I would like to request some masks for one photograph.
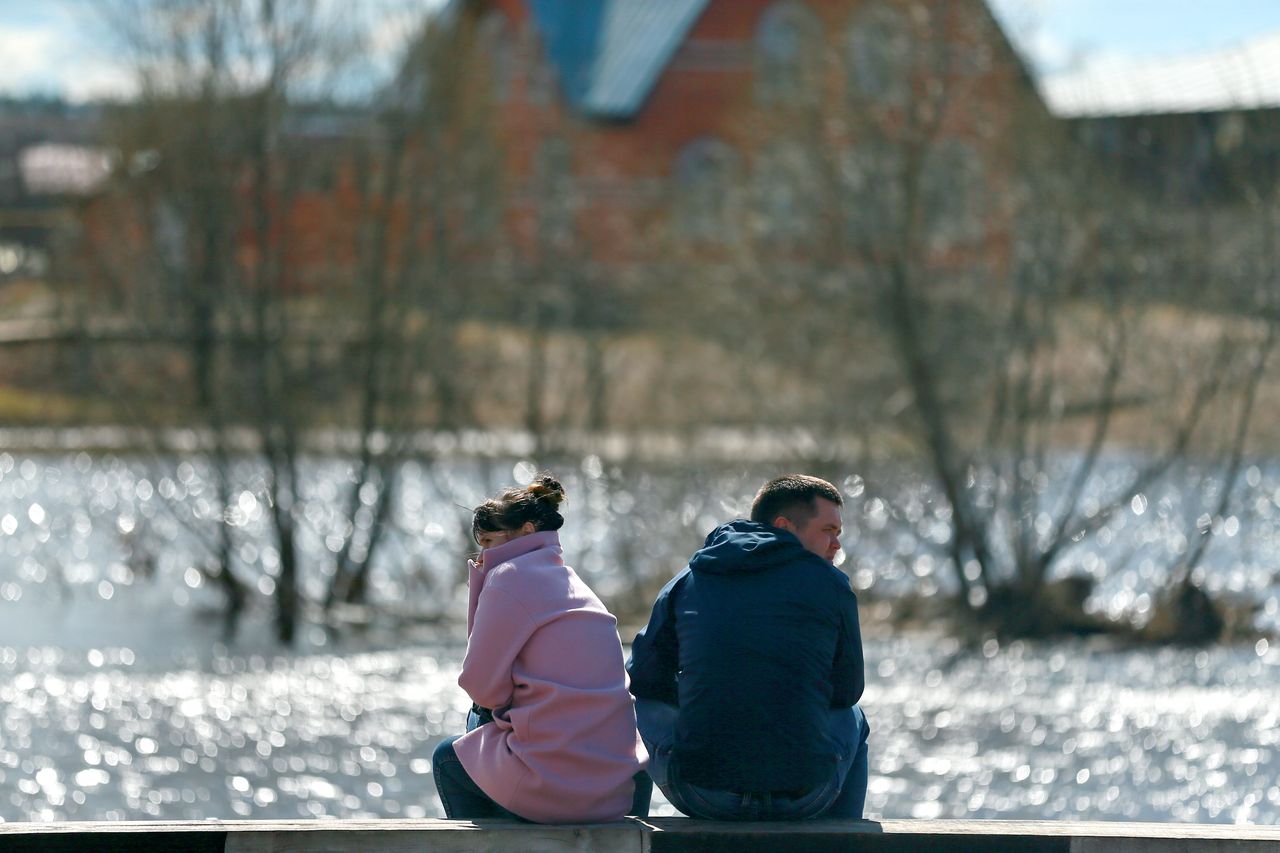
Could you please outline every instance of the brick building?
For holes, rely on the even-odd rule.
[[[849,148],[855,168],[873,168],[883,143],[860,137],[859,114],[906,112],[929,78],[958,82],[935,146],[932,208],[950,216],[951,243],[990,237],[992,229],[973,221],[991,214],[966,208],[958,197],[978,194],[1002,168],[1000,129],[1013,109],[1046,116],[1030,79],[982,0],[951,0],[913,5],[890,0],[617,0],[587,3],[570,0],[474,0],[463,5],[476,19],[480,40],[491,61],[511,170],[524,185],[525,210],[513,216],[520,244],[529,248],[557,215],[578,227],[583,244],[608,256],[610,267],[651,261],[656,232],[714,244],[737,206],[764,205],[767,219],[795,238],[818,226],[806,212],[806,195],[820,194],[822,178],[797,168],[778,129],[790,115],[844,124],[822,138]],[[875,193],[876,180],[866,180],[866,193]],[[567,210],[547,206],[558,197]]]
[[[61,231],[71,224],[75,203],[95,190],[111,169],[106,154],[95,143],[99,117],[95,108],[71,106],[55,100],[35,99],[25,101],[0,98],[0,280],[42,276],[48,271],[51,251]]]
[[[1057,77],[1046,88],[1046,99],[1066,130],[1084,145],[1128,201],[1133,243],[1143,253],[1151,291],[1178,300],[1222,310],[1250,312],[1272,302],[1277,271],[1274,237],[1280,218],[1280,169],[1275,154],[1280,142],[1280,37],[1273,32],[1224,49],[1172,58],[1141,60],[1124,65],[1098,62]]]

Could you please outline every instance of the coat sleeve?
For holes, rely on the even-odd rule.
[[[491,709],[502,709],[510,705],[514,689],[512,666],[534,629],[534,622],[520,602],[503,590],[489,585],[480,593],[458,683],[477,705]]]
[[[832,708],[849,707],[857,703],[861,697],[865,687],[864,660],[856,596],[851,589],[843,589],[840,595],[840,628],[832,675],[833,694]]]
[[[652,699],[678,707],[678,687],[677,676],[679,664],[678,644],[674,620],[674,601],[687,570],[668,583],[658,595],[648,625],[635,636],[627,666],[631,691],[638,699]]]

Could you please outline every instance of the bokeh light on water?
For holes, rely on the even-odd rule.
[[[232,818],[409,817],[441,816],[429,763],[432,749],[442,733],[460,731],[470,704],[455,683],[461,649],[418,649],[299,657],[215,656],[202,666],[158,670],[139,665],[129,649],[105,649],[74,656],[57,649],[0,649],[0,702],[4,729],[0,737],[0,786],[9,792],[0,803],[0,815],[6,820],[162,819]]]
[[[235,538],[234,569],[259,596],[271,595],[281,566],[271,533],[265,473],[252,459],[235,462],[235,482],[243,484],[222,508],[209,464],[198,456],[171,459],[73,453],[18,455],[0,451],[0,608],[21,602],[66,600],[87,594],[106,600],[142,586],[161,586],[176,606],[218,607],[221,593],[206,575],[219,517],[228,520]],[[1215,537],[1194,577],[1212,593],[1257,603],[1259,627],[1280,630],[1280,576],[1272,556],[1280,551],[1280,467],[1250,465],[1229,514],[1214,518],[1206,509],[1216,503],[1218,484],[1213,471],[1184,470],[1138,496],[1053,565],[1053,575],[1084,575],[1097,584],[1087,608],[1110,617],[1143,621],[1152,615],[1155,595],[1201,528]],[[715,524],[746,513],[755,489],[777,466],[613,464],[593,454],[555,466],[570,495],[562,538],[574,565],[605,598],[617,603],[639,589],[654,590],[682,564]],[[410,462],[400,473],[394,514],[372,564],[371,594],[375,602],[419,604],[446,613],[470,543],[468,508],[509,482],[527,482],[538,469],[527,457],[463,458],[427,466]],[[944,554],[952,523],[947,503],[917,471],[891,464],[840,479],[846,499],[843,567],[859,591],[877,597],[953,590],[956,583]],[[339,553],[355,528],[367,529],[372,516],[364,493],[354,515],[345,508],[356,466],[352,460],[334,456],[304,459],[304,488],[295,510],[303,594],[323,599]],[[1099,466],[1081,500],[1081,512],[1089,518],[1134,476],[1135,461],[1115,455]],[[1045,478],[1049,489],[1066,480],[1072,458],[1057,460],[1060,476]],[[1000,489],[991,472],[975,471],[975,487]],[[995,556],[1012,540],[996,518]],[[1035,536],[1048,535],[1049,516],[1035,521]]]
[[[299,651],[286,656],[270,643],[261,600],[234,645],[218,649],[219,626],[198,616],[220,600],[203,571],[197,529],[218,516],[207,469],[197,457],[172,465],[74,453],[28,457],[0,453],[0,817],[5,820],[382,817],[440,816],[429,757],[440,737],[461,731],[468,702],[455,683],[462,650],[456,637],[399,649],[385,634],[363,639],[307,628]],[[869,638],[867,710],[873,729],[868,816],[1164,820],[1271,823],[1280,819],[1280,715],[1270,697],[1280,666],[1280,649],[1266,639],[1208,650],[1120,650],[1084,643],[961,646],[939,637]],[[570,491],[565,551],[604,596],[646,607],[654,584],[675,572],[714,524],[745,511],[760,470],[617,469],[598,456],[556,470]],[[476,459],[405,471],[393,536],[374,567],[376,597],[461,618],[465,506],[537,469],[519,456],[503,463]],[[916,476],[881,472],[843,478],[846,505],[845,568],[867,600],[947,585],[942,561],[927,545],[945,541],[951,523],[943,505]],[[1145,492],[1064,564],[1098,579],[1093,609],[1139,618],[1206,504],[1203,497],[1170,489]],[[1252,466],[1233,514],[1203,522],[1222,534],[1200,570],[1208,588],[1255,599],[1262,626],[1280,624],[1274,559],[1280,539],[1280,469]],[[308,596],[319,597],[346,524],[339,505],[352,465],[332,459],[308,461],[308,490],[298,507]],[[238,567],[267,595],[278,563],[266,527],[264,495],[251,486],[233,497],[227,516],[238,532]],[[1129,472],[1122,459],[1103,467],[1095,493]],[[671,812],[659,795],[654,813]]]
[[[190,665],[158,668],[138,661],[130,649],[110,648],[73,655],[55,648],[0,648],[0,783],[9,793],[0,803],[4,820],[387,817],[442,816],[431,774],[430,753],[441,736],[460,732],[469,703],[455,683],[462,648],[446,643],[395,650],[271,657],[217,654]],[[952,642],[918,637],[867,642],[869,686],[864,704],[873,728],[869,818],[1026,818],[1275,823],[1280,817],[1280,711],[1271,697],[1280,666],[1280,650],[1264,645],[1210,650],[1116,651],[1080,643],[963,649]],[[672,813],[659,795],[653,812]]]
[[[874,643],[869,649],[870,685],[866,701],[875,740],[868,810],[889,817],[1059,818],[1064,819],[1274,823],[1280,816],[1280,708],[1274,703],[1274,684],[1280,673],[1280,653],[1268,644],[1200,650],[1114,650],[1078,642],[1050,645],[1015,643],[1002,649],[992,640],[981,649],[961,651],[953,641],[942,641],[936,651],[922,648],[919,639]]]

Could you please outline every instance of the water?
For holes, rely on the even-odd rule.
[[[189,633],[190,648],[147,659],[127,648],[0,647],[0,791],[0,817],[8,821],[37,820],[384,817],[442,817],[428,760],[440,737],[461,732],[469,702],[454,682],[463,648],[447,641],[405,648],[276,656],[206,648]],[[1273,700],[1280,650],[1267,645],[1207,650],[1119,651],[1081,642],[963,649],[951,640],[915,636],[867,641],[869,686],[863,703],[872,727],[868,818],[998,818],[1276,823],[1280,816],[1280,709]],[[659,794],[653,813],[672,813]]]
[[[158,460],[72,452],[22,457],[0,452],[0,788],[0,819],[9,820],[396,817],[440,816],[429,759],[440,737],[461,731],[468,702],[454,683],[463,647],[448,627],[409,644],[380,635],[334,637],[305,625],[297,653],[283,655],[270,639],[269,598],[279,566],[268,531],[261,471],[242,461],[228,518],[237,536],[236,572],[257,593],[239,637],[226,647],[215,614],[221,599],[203,573],[204,545],[220,513],[200,459]],[[1208,650],[1118,650],[1096,643],[962,647],[950,639],[916,636],[869,639],[866,708],[873,730],[868,816],[1154,820],[1273,823],[1280,819],[1280,714],[1269,700],[1280,665],[1280,650],[1267,641]],[[714,523],[744,512],[763,473],[749,468],[702,471],[617,468],[590,456],[558,470],[570,493],[564,542],[573,562],[607,600],[644,608],[653,589],[681,565]],[[392,533],[373,570],[374,596],[431,615],[462,616],[468,504],[533,469],[526,460],[470,460],[406,469]],[[947,587],[940,561],[919,544],[946,538],[946,508],[917,476],[863,473],[845,478],[847,570],[866,597]],[[1171,559],[1186,548],[1187,525],[1214,496],[1211,479],[1146,494],[1068,555],[1060,570],[1085,572],[1099,581],[1090,607],[1117,616],[1143,617]],[[1280,625],[1275,559],[1280,541],[1280,467],[1251,466],[1232,515],[1208,521],[1217,537],[1199,576],[1210,589],[1256,600],[1263,627]],[[299,511],[304,593],[322,596],[347,520],[339,507],[353,466],[337,457],[307,461]],[[1096,503],[1131,467],[1114,458],[1085,498]]]
[[[234,535],[233,572],[266,604],[281,568],[271,532],[265,474],[251,458],[235,464],[230,506],[219,506],[210,470],[198,456],[163,459],[82,453],[16,455],[0,451],[0,617],[33,604],[137,594],[144,587],[159,587],[177,608],[217,609],[222,599],[207,573],[219,518],[226,518]],[[1257,603],[1259,627],[1280,630],[1280,465],[1248,466],[1228,514],[1214,518],[1218,484],[1212,472],[1182,466],[1158,488],[1137,496],[1092,536],[1065,550],[1052,575],[1086,575],[1097,584],[1087,607],[1110,617],[1143,621],[1151,616],[1156,595],[1201,525],[1214,537],[1196,577],[1211,592]],[[570,494],[562,538],[577,570],[625,617],[641,616],[648,595],[676,571],[717,523],[747,513],[755,487],[777,469],[760,466],[616,465],[590,455],[556,467]],[[382,546],[372,561],[372,599],[436,616],[455,614],[469,540],[469,506],[536,469],[525,459],[470,457],[425,466],[410,462],[401,472],[398,499]],[[941,547],[950,533],[950,512],[930,482],[909,469],[882,465],[880,470],[849,474],[839,481],[846,497],[844,553],[837,558],[859,591],[882,597],[956,588]],[[355,466],[343,457],[316,457],[302,461],[302,490],[296,507],[301,589],[310,600],[323,599],[345,536],[369,525],[368,506],[350,516],[345,506]],[[1081,499],[1082,513],[1095,512],[1133,476],[1135,461],[1115,455],[1100,466]],[[1048,478],[1041,504],[1050,507],[1064,477]],[[1045,536],[1053,521],[1044,513],[1035,519],[1036,537]],[[1010,538],[1006,534],[992,543],[998,555]],[[979,489],[987,475],[974,475]]]
[[[1263,641],[1252,647],[1205,650],[1118,651],[1077,642],[1051,645],[1016,643],[1001,649],[992,640],[980,651],[962,652],[946,641],[931,647],[914,638],[869,645],[870,684],[866,703],[875,741],[868,811],[888,817],[943,817],[1275,823],[1280,814],[1280,710],[1274,702],[1274,683],[1280,672],[1280,651]]]

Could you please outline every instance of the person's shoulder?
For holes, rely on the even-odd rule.
[[[838,595],[842,598],[851,598],[856,602],[857,597],[850,576],[840,569],[834,566],[830,566],[828,576],[832,584],[838,591]]]
[[[806,574],[813,580],[815,586],[824,594],[833,594],[840,598],[846,595],[854,595],[850,577],[834,565],[814,555],[813,559],[804,561]]]
[[[692,570],[686,566],[674,575],[663,587],[662,592],[668,592],[684,584],[692,575]]]
[[[678,572],[661,588],[655,597],[655,605],[659,605],[670,598],[678,595],[687,582],[693,576],[691,571],[687,566]]]

